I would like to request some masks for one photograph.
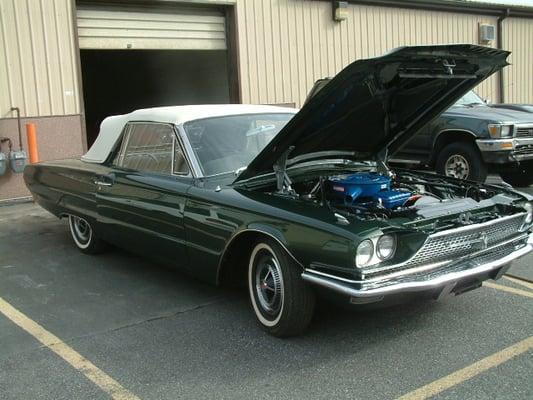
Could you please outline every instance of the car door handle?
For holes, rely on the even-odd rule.
[[[99,176],[95,178],[93,182],[97,185],[100,186],[104,186],[109,187],[113,185],[115,179],[114,174],[110,174],[110,175]]]
[[[111,186],[114,185],[110,182],[108,182],[96,180],[93,182],[97,185],[102,186]]]

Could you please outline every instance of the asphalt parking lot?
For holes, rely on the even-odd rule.
[[[532,399],[533,392],[533,283],[507,278],[443,302],[423,302],[364,312],[343,309],[327,304],[321,305],[308,333],[301,337],[281,341],[264,333],[256,326],[245,292],[208,286],[178,272],[115,249],[98,256],[83,255],[72,246],[65,221],[60,221],[31,203],[0,207],[0,399],[197,399],[310,399],[329,398],[364,399],[425,399]],[[508,273],[532,280],[533,255],[520,260]]]

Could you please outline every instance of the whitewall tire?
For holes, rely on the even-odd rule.
[[[261,327],[271,334],[280,337],[294,336],[302,333],[308,326],[313,316],[315,301],[315,295],[311,287],[301,279],[301,269],[280,245],[271,239],[266,238],[255,243],[251,251],[247,277],[250,300],[256,318]]]
[[[68,215],[71,236],[77,248],[81,251],[88,254],[95,254],[101,252],[105,247],[105,243],[97,237],[90,222],[83,218],[72,215]]]

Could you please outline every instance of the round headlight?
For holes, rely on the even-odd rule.
[[[374,246],[371,240],[366,239],[359,244],[357,248],[356,257],[356,265],[359,267],[364,266],[369,263],[372,258],[374,254]]]
[[[386,260],[390,258],[394,255],[396,247],[396,240],[395,236],[391,235],[383,235],[378,239],[377,244],[377,253],[378,257],[382,260]]]

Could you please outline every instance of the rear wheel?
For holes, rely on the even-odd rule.
[[[87,254],[96,254],[102,252],[105,248],[105,243],[97,237],[91,225],[86,219],[73,215],[69,215],[69,224],[71,236],[75,244],[79,250]]]
[[[265,239],[256,243],[251,253],[248,271],[248,284],[251,303],[257,320],[262,328],[274,336],[285,337],[301,334],[307,327],[312,319],[315,303],[315,295],[313,291],[301,278],[299,266],[288,256],[287,252],[273,240]]]
[[[478,150],[470,143],[459,142],[452,143],[443,148],[437,158],[436,167],[437,172],[444,175],[460,179],[464,179],[482,182],[486,181],[487,173],[487,168]]]
[[[520,187],[525,187],[529,186],[533,184],[533,162],[521,162],[517,170],[513,171],[503,172],[500,173],[501,178],[507,183],[513,186]]]

